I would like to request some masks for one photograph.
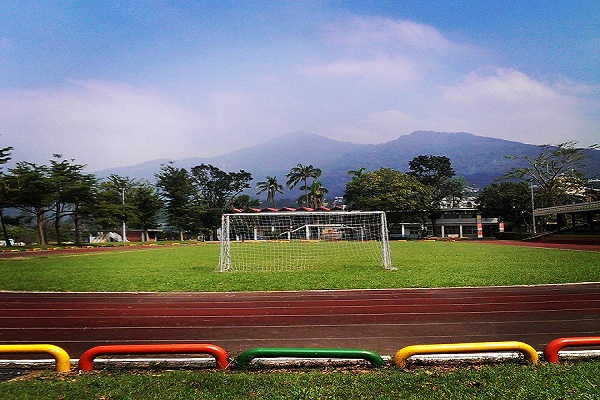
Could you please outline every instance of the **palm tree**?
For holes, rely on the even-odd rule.
[[[308,203],[309,197],[308,192],[310,188],[307,181],[310,178],[316,179],[320,177],[322,172],[319,168],[315,168],[311,165],[305,166],[301,164],[296,165],[298,166],[293,167],[290,171],[286,176],[288,179],[286,183],[286,186],[291,189],[295,187],[298,183],[302,182],[305,184],[300,188],[305,191],[305,204],[308,208]]]
[[[323,205],[324,201],[324,197],[327,192],[328,194],[328,189],[325,188],[319,180],[315,180],[308,188],[308,193],[303,195],[298,198],[298,203],[301,204],[303,203],[310,204],[311,207],[315,209]],[[301,186],[301,190],[304,190],[305,188]],[[306,199],[308,195],[308,201]]]
[[[314,208],[317,208],[323,205],[324,200],[324,196],[328,193],[328,189],[325,188],[319,180],[315,180],[310,187],[310,192],[309,194],[311,202]]]
[[[347,172],[348,174],[348,175],[352,176],[352,179],[355,179],[360,177],[366,173],[367,171],[368,170],[364,167],[361,167],[357,170],[351,170]]]
[[[274,206],[275,202],[275,196],[277,192],[283,194],[283,186],[277,182],[277,178],[275,177],[267,176],[265,181],[259,182],[257,184],[257,189],[260,189],[256,194],[261,194],[266,191],[267,193],[267,202],[271,202]]]

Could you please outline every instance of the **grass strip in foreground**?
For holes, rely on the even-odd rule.
[[[293,371],[245,372],[211,371],[141,371],[135,373],[118,371],[78,374],[56,374],[47,372],[11,381],[0,383],[0,398],[23,399],[130,399],[271,399],[448,399],[593,399],[600,398],[600,361],[581,361],[559,365],[547,364],[537,366],[517,364],[452,366],[448,367],[421,367],[409,370],[388,367],[375,370],[347,369],[318,370],[304,369]]]

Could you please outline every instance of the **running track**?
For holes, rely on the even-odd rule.
[[[392,355],[405,345],[473,341],[519,340],[529,344],[539,351],[551,340],[565,336],[600,335],[600,283],[587,284],[443,289],[422,289],[233,293],[46,293],[0,292],[0,343],[48,343],[60,346],[76,359],[90,347],[107,344],[162,343],[213,343],[233,354],[255,347],[330,347],[367,349],[382,355]]]

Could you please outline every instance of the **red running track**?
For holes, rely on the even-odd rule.
[[[381,355],[391,355],[406,345],[472,341],[516,340],[526,342],[540,352],[553,339],[566,336],[600,335],[600,283],[584,284],[469,288],[280,292],[211,293],[48,293],[0,292],[0,344],[48,343],[63,347],[72,358],[79,358],[84,351],[97,345],[116,344],[211,343],[220,346],[233,355],[255,347],[314,347],[359,348],[374,351]]]

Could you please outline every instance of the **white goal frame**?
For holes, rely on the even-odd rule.
[[[281,268],[270,268],[276,270],[294,270],[310,268],[311,265],[306,265],[298,258],[302,255],[293,253],[298,251],[319,252],[320,246],[306,247],[301,250],[291,247],[300,243],[324,243],[328,242],[347,243],[363,254],[368,252],[360,247],[362,243],[374,253],[373,257],[386,269],[395,269],[392,265],[386,216],[384,211],[282,211],[280,212],[234,213],[222,215],[222,223],[220,231],[220,253],[218,270],[222,272],[231,271],[249,270],[238,266],[239,252],[250,251],[267,251],[265,246],[258,250],[259,244],[272,243],[290,249],[268,255],[274,263],[281,263]],[[266,270],[258,266],[251,269],[259,271]]]

